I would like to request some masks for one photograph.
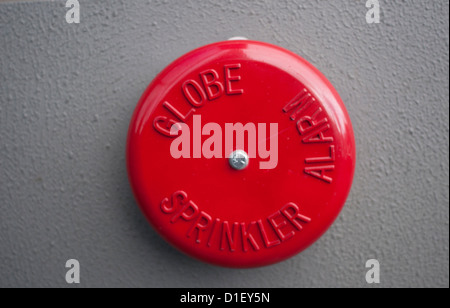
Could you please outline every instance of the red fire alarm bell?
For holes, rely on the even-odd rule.
[[[146,217],[158,233],[180,250],[198,259],[218,265],[241,268],[267,265],[284,260],[302,251],[315,241],[329,228],[340,212],[350,191],[355,167],[355,143],[351,122],[339,95],[330,83],[316,68],[294,53],[270,44],[247,40],[235,40],[215,43],[192,51],[175,61],[159,74],[144,93],[134,113],[129,130],[127,150],[127,162],[130,181],[137,201]]]

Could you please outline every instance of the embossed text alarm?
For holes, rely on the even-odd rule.
[[[282,48],[265,43],[247,40],[236,40],[216,43],[195,50],[178,59],[159,74],[144,93],[134,113],[128,134],[127,161],[130,181],[136,198],[143,212],[157,232],[181,251],[206,262],[229,267],[253,267],[267,265],[284,260],[302,251],[319,238],[335,220],[343,206],[350,190],[355,166],[355,145],[352,127],[348,114],[336,90],[317,69],[300,57]]]

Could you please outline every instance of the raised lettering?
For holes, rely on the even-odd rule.
[[[335,154],[335,147],[334,145],[330,145],[329,148],[329,156],[325,157],[307,158],[306,157],[305,161],[307,164],[320,163],[330,163],[335,162],[336,157]]]
[[[171,223],[175,223],[176,222],[181,218],[186,221],[188,221],[192,220],[199,214],[199,210],[197,205],[192,201],[190,201],[182,207],[171,219]]]
[[[300,222],[307,223],[311,222],[311,218],[308,217],[301,214],[300,213],[299,207],[294,203],[288,203],[281,209],[281,213],[285,216],[287,220],[291,222],[293,226],[297,228],[299,231],[303,229],[303,227],[300,223]]]
[[[222,96],[224,92],[224,88],[223,84],[219,81],[219,75],[215,70],[211,69],[200,73],[200,76],[202,80],[204,87],[205,87],[208,98],[211,101],[217,99]]]
[[[163,135],[168,137],[175,138],[176,136],[171,135],[171,129],[173,126],[178,124],[177,122],[164,116],[159,116],[154,119],[153,124],[155,130]]]
[[[203,106],[207,99],[204,91],[198,82],[194,80],[188,80],[183,84],[182,89],[183,93],[190,104],[195,107],[198,108]],[[194,96],[193,92],[196,92],[195,93],[197,97]]]
[[[283,108],[283,112],[287,113],[291,111],[293,109],[295,109],[293,113],[291,114],[290,119],[294,121],[298,116],[299,114],[308,108],[311,104],[315,102],[315,100],[309,92],[305,88],[296,96]]]
[[[324,181],[330,184],[332,183],[333,179],[325,174],[326,171],[332,171],[336,168],[335,167],[334,165],[328,165],[324,166],[305,167],[304,172],[307,174]]]
[[[211,216],[206,213],[203,211],[201,211],[200,214],[187,232],[187,237],[191,237],[195,230],[197,230],[196,244],[200,244],[201,243],[201,239],[200,237],[202,232],[206,231],[208,229],[209,225],[212,220]]]
[[[210,247],[212,246],[212,239],[215,234],[217,229],[218,229],[217,227],[220,223],[221,220],[218,218],[217,217],[213,223],[212,230],[208,239],[207,246]]]
[[[232,70],[238,70],[241,68],[241,64],[230,64],[224,66],[225,72],[225,77],[226,91],[227,95],[239,95],[244,93],[244,89],[233,89],[232,86],[232,82],[237,82],[241,80],[241,76],[239,75],[232,75]]]
[[[296,232],[292,231],[286,234],[283,233],[281,229],[282,229],[287,226],[287,222],[285,218],[283,216],[280,211],[277,211],[277,212],[268,217],[268,220],[271,225],[280,239],[281,241],[285,241],[294,236]],[[279,218],[282,218],[281,222],[280,220],[279,222]],[[278,218],[278,222],[277,221]]]
[[[234,252],[236,248],[238,229],[239,226],[237,222],[233,223],[233,231],[230,230],[229,222],[225,220],[222,224],[222,229],[221,250],[225,250],[225,246],[227,242],[231,252]]]
[[[270,241],[270,240],[266,231],[263,224],[262,220],[258,220],[258,225],[263,239],[265,244],[266,248],[270,248],[274,246],[278,245],[281,243],[279,239],[277,238],[276,240]]]
[[[248,243],[250,243],[253,249],[256,251],[260,250],[260,248],[259,246],[252,235],[249,233],[249,229],[253,226],[256,225],[256,222],[252,222],[247,226],[247,228],[245,223],[241,223],[241,233],[242,237],[243,251],[246,252],[248,251]]]
[[[181,121],[185,123],[195,112],[195,110],[196,109],[192,108],[184,115],[168,102],[167,101],[163,103],[163,107],[164,107],[174,115]]]

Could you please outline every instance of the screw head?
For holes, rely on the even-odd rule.
[[[246,168],[249,164],[249,157],[247,153],[245,151],[241,150],[236,150],[231,154],[229,158],[229,162],[232,168],[236,170],[242,170]]]

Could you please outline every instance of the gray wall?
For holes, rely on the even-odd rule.
[[[81,262],[81,287],[187,287],[365,287],[365,261],[375,257],[381,262],[381,287],[449,287],[449,5],[447,0],[381,1],[382,15],[381,24],[366,24],[365,0],[311,1],[215,1],[130,1],[126,0],[90,1],[81,1],[81,24],[72,26],[65,22],[65,1],[0,3],[0,287],[65,287],[65,261],[74,257]],[[127,129],[132,112],[143,91],[157,73],[173,60],[195,47],[239,35],[280,45],[306,58],[330,79],[346,104],[354,125],[357,143],[358,161],[353,189],[343,212],[329,232],[307,251],[281,264],[252,270],[230,270],[204,264],[183,255],[164,242],[148,225],[136,205],[128,184],[124,156]]]

